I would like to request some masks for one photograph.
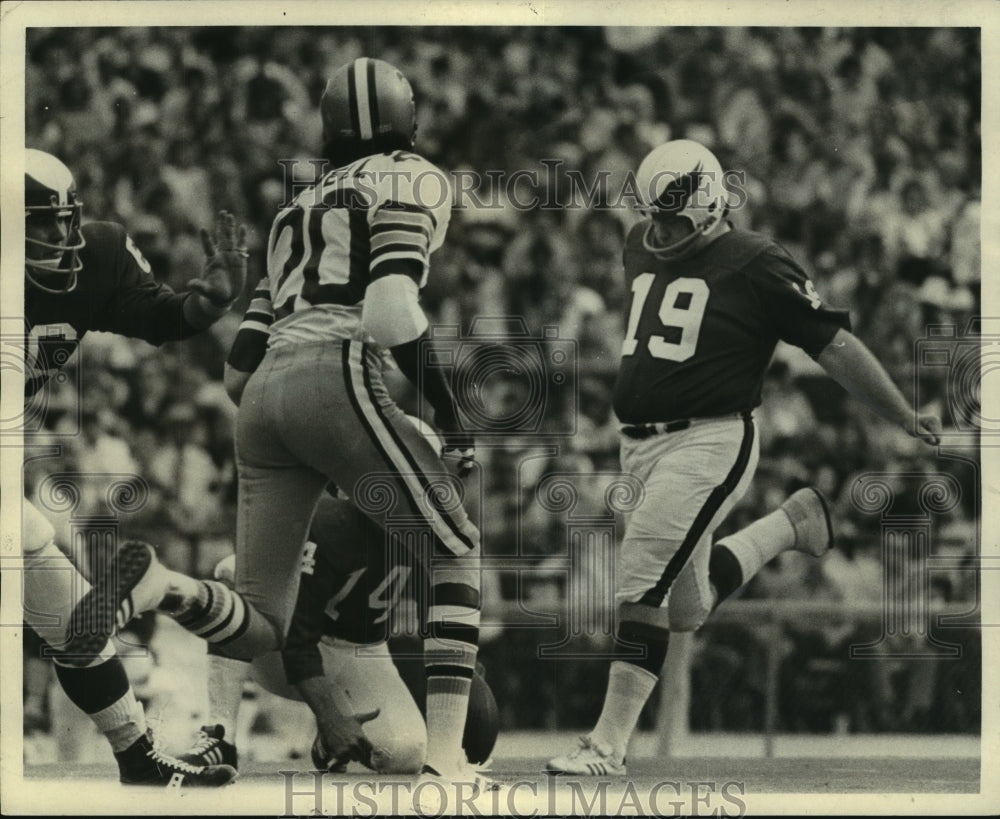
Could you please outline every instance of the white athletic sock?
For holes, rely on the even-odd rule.
[[[90,715],[90,717],[101,732],[105,734],[114,752],[118,753],[125,750],[146,733],[147,727],[143,709],[136,699],[133,691],[130,687],[126,694],[118,700],[102,710]]]
[[[470,679],[429,676],[426,700],[427,745],[426,764],[441,773],[451,772],[462,759],[462,741],[465,727],[471,683]]]
[[[232,744],[236,743],[237,720],[242,699],[244,683],[249,674],[250,664],[245,661],[209,654],[208,659],[208,691],[209,709],[206,724],[210,725],[221,724],[225,730],[225,740]]]
[[[717,542],[716,547],[724,546],[738,559],[742,572],[742,583],[746,583],[766,564],[783,552],[795,546],[795,531],[787,514],[779,508],[735,533]]]
[[[659,678],[650,671],[624,661],[613,661],[610,665],[608,686],[602,712],[598,721],[590,736],[595,743],[610,746],[619,761],[624,757],[628,742],[635,728],[642,710]]]

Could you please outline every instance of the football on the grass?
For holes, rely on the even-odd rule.
[[[470,691],[468,712],[463,740],[463,746],[470,764],[482,764],[488,760],[496,742],[499,731],[499,717],[497,705],[492,691],[485,679],[478,671],[473,677]]]

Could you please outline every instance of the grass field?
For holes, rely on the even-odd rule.
[[[779,738],[772,759],[753,755],[755,738],[711,737],[711,756],[683,755],[665,759],[648,754],[650,743],[638,743],[642,754],[630,760],[628,779],[551,778],[542,773],[546,757],[567,747],[571,734],[524,734],[505,737],[497,749],[490,773],[506,788],[473,801],[450,802],[448,811],[471,815],[702,815],[733,816],[766,813],[991,813],[980,793],[980,763],[974,738],[908,738],[905,743],[852,737],[848,743],[829,738]],[[119,787],[111,763],[64,766],[49,764],[28,767],[22,787],[14,789],[14,801],[5,793],[5,809],[44,813],[98,813],[162,812],[169,814],[359,815],[412,814],[412,778],[374,776],[355,765],[347,775],[318,777],[305,772],[307,761],[245,760],[237,783],[218,791],[162,791]],[[719,745],[732,745],[732,754],[718,754]],[[698,750],[698,744],[680,750]]]

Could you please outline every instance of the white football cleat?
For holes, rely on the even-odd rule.
[[[790,518],[795,534],[795,550],[817,557],[824,555],[833,545],[833,529],[827,501],[823,494],[816,487],[806,487],[795,492],[785,500],[779,508]]]
[[[428,764],[423,765],[413,788],[413,806],[417,813],[439,816],[454,812],[459,804],[464,804],[470,799],[475,799],[489,792],[500,790],[500,784],[482,774],[463,760],[452,770],[441,772]]]
[[[626,772],[624,756],[618,760],[611,747],[593,742],[590,736],[583,735],[579,739],[579,747],[568,754],[550,760],[546,766],[546,773],[558,775],[569,774],[587,776],[624,776]]]

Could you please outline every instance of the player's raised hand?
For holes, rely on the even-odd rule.
[[[936,446],[940,443],[943,427],[941,419],[936,415],[932,413],[918,413],[916,419],[914,427],[908,430],[910,435],[919,438],[929,445]]]
[[[236,219],[232,214],[223,210],[217,216],[213,235],[203,228],[199,231],[206,259],[202,277],[188,281],[188,288],[204,297],[216,307],[224,307],[233,303],[243,291],[246,279],[248,254],[246,226],[240,224],[237,228]]]

